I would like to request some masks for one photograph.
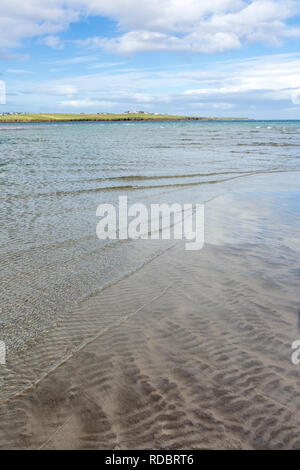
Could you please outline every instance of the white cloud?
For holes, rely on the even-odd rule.
[[[291,94],[291,100],[294,105],[299,105],[300,103],[300,88],[297,89],[292,91]]]
[[[248,43],[260,41],[272,44],[279,44],[286,36],[300,35],[300,30],[286,25],[285,20],[294,14],[296,10],[296,2],[269,0],[255,0],[250,2],[238,1],[213,1],[197,2],[190,0],[183,2],[170,1],[169,4],[171,13],[163,9],[161,16],[153,16],[152,21],[144,22],[145,29],[140,27],[144,24],[139,21],[139,28],[112,39],[104,39],[99,43],[106,49],[121,53],[130,53],[138,51],[163,50],[169,50],[202,53],[222,52],[228,50],[238,48],[244,43]]]
[[[222,102],[196,102],[191,104],[193,104],[193,106],[201,108],[205,107],[207,108],[208,107],[215,110],[229,110],[235,108],[236,105],[232,103]]]
[[[49,35],[44,37],[39,40],[39,44],[42,44],[47,46],[53,49],[62,49],[64,48],[64,44],[60,37],[58,36]]]
[[[58,60],[53,60],[45,62],[44,63],[56,65],[60,65],[64,66],[69,65],[75,65],[83,63],[93,62],[93,61],[97,60],[97,56],[91,55],[82,55],[84,56],[80,56],[69,58]]]
[[[4,49],[18,46],[24,38],[36,37],[48,34],[54,34],[67,28],[70,23],[79,19],[79,12],[72,8],[67,8],[63,6],[64,2],[59,0],[27,0],[26,2],[22,0],[11,0],[8,2],[0,2],[0,39],[1,49]]]
[[[243,44],[257,41],[278,44],[287,37],[299,36],[299,29],[289,25],[286,21],[299,11],[299,1],[295,0],[146,0],[28,0],[11,0],[0,4],[0,43],[2,49],[15,47],[21,43],[24,38],[45,36],[44,41],[51,47],[62,47],[62,43],[57,36],[58,32],[65,30],[70,24],[90,15],[102,15],[116,21],[122,34],[115,38],[110,39],[99,36],[94,38],[87,38],[81,45],[95,47],[102,47],[120,53],[132,53],[137,51],[168,50],[193,52],[197,53],[210,52],[219,52],[239,47]]]
[[[96,37],[90,37],[80,40],[74,40],[73,42],[78,45],[80,46],[87,47],[93,49],[100,48],[101,46],[102,38],[100,37],[94,36]]]
[[[235,65],[230,71],[220,68],[217,79],[212,82],[209,82],[214,86],[188,89],[183,94],[190,96],[199,97],[215,95],[239,95],[254,93],[269,100],[289,100],[294,104],[300,104],[300,58],[299,54],[289,55],[282,54],[282,55],[269,56],[245,61]],[[192,73],[192,78],[197,80],[197,74]],[[203,83],[203,79],[200,74],[198,80]],[[187,72],[186,77],[190,76]]]
[[[122,54],[130,54],[134,52],[159,51],[173,51],[197,53],[205,53],[222,52],[240,47],[241,43],[239,37],[234,33],[223,32],[207,33],[196,31],[181,38],[174,35],[169,35],[164,33],[144,31],[139,30],[127,33],[116,39],[102,39],[101,46],[106,50]]]
[[[78,93],[78,89],[75,85],[65,84],[53,84],[55,85],[45,86],[39,87],[41,92],[48,94],[61,95],[72,96]]]
[[[60,107],[69,108],[84,109],[97,107],[101,108],[106,107],[104,108],[109,108],[114,107],[116,103],[111,101],[103,100],[83,99],[81,100],[64,100],[58,103]]]
[[[138,107],[150,111],[176,112],[197,114],[197,109],[202,112],[209,110],[215,110],[221,113],[231,110],[237,113],[246,115],[253,109],[253,105],[263,110],[281,103],[286,107],[291,103],[297,109],[300,103],[300,54],[279,54],[231,62],[220,62],[204,66],[199,71],[173,70],[163,71],[148,70],[118,69],[118,73],[105,69],[99,72],[40,83],[22,83],[20,92],[27,96],[31,94],[40,97],[40,102],[53,101],[53,95],[63,96],[60,102],[60,106],[79,110],[84,108],[97,110],[101,110],[110,107],[117,111]]]
[[[20,74],[29,74],[33,72],[21,69],[9,69],[8,68],[7,73]]]
[[[89,66],[89,70],[90,69],[107,68],[119,66],[125,64],[125,62],[100,62],[95,64]]]

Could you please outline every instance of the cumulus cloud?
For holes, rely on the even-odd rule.
[[[162,11],[162,16],[152,16],[152,22],[149,18],[143,22],[139,22],[139,28],[125,33],[117,38],[97,40],[101,46],[108,50],[124,54],[135,52],[157,50],[164,50],[183,51],[195,53],[206,53],[221,52],[232,49],[239,48],[242,44],[261,41],[266,43],[278,45],[286,37],[300,35],[300,29],[287,26],[285,20],[294,15],[298,8],[294,2],[271,0],[255,0],[250,2],[238,1],[217,1],[195,2],[191,0],[180,2],[170,0],[169,4],[171,15],[168,15],[168,9]],[[174,7],[172,15],[172,6]]]
[[[53,48],[62,47],[62,43],[57,36],[58,32],[66,29],[70,23],[79,21],[88,16],[105,16],[117,22],[119,35],[113,38],[104,38],[100,36],[83,40],[82,45],[100,47],[123,54],[144,51],[169,50],[201,53],[220,52],[239,47],[243,44],[258,41],[279,44],[284,38],[299,35],[299,29],[289,25],[287,20],[299,12],[299,2],[295,0],[157,0],[146,1],[134,0],[45,0],[10,0],[10,2],[0,2],[0,42],[2,49],[15,47],[21,43],[24,38],[45,36],[44,42]]]
[[[57,0],[27,0],[26,2],[22,0],[11,0],[8,2],[0,2],[0,46],[2,50],[9,48],[20,46],[22,39],[33,37],[37,37],[48,34],[54,34],[67,28],[70,23],[79,19],[80,15],[78,10],[70,7],[64,7],[65,2]]]

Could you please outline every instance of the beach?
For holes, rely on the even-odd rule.
[[[0,419],[0,449],[300,449],[299,367],[292,362],[292,343],[299,338],[299,265],[300,259],[299,122],[267,122],[235,123],[116,123],[4,126],[0,130],[4,203],[1,217],[5,222],[1,248],[2,271],[1,338],[7,344],[7,362],[1,366]],[[125,193],[131,203],[202,203],[205,209],[205,241],[202,250],[186,251],[184,240],[99,240],[96,236],[96,208],[99,203],[114,203]]]

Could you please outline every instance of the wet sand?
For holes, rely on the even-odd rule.
[[[261,193],[238,191],[206,204],[206,243],[201,251],[185,252],[183,242],[161,243],[161,252],[136,270],[80,303],[19,355],[11,355],[2,376],[2,391],[0,405],[0,449],[300,449],[300,367],[291,363],[291,343],[300,336],[298,327],[300,298],[299,281],[300,252],[299,193],[290,191]]]

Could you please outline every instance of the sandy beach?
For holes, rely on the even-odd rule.
[[[297,176],[290,174],[252,178],[251,189],[246,191],[237,185],[235,192],[217,198],[206,205],[206,239],[204,248],[197,252],[186,252],[183,241],[161,242],[161,252],[131,273],[124,276],[78,304],[64,318],[53,325],[20,354],[11,355],[2,380],[3,390],[0,406],[0,445],[2,449],[280,449],[300,449],[299,368],[291,363],[291,343],[299,337],[299,244],[300,218]],[[272,190],[259,192],[267,183]]]

